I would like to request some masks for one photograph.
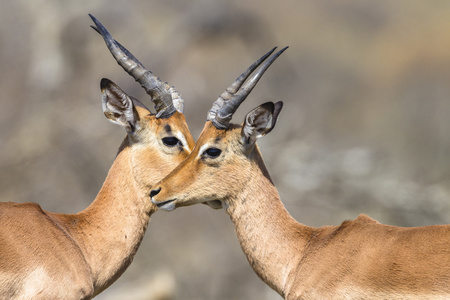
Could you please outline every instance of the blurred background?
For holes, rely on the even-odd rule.
[[[101,77],[108,77],[130,94],[150,105],[147,95],[115,62],[100,37],[89,26],[91,13],[150,70],[179,90],[185,100],[185,115],[194,137],[198,137],[212,102],[251,63],[275,45],[291,47],[272,66],[233,118],[240,124],[248,111],[265,101],[282,100],[285,104],[275,130],[259,142],[267,166],[288,210],[298,221],[311,226],[337,225],[364,212],[383,223],[401,226],[415,226],[450,223],[450,3],[446,1],[259,1],[255,0],[213,1],[205,0],[183,1],[143,0],[113,1],[0,0],[0,201],[37,202],[48,211],[74,213],[87,207],[96,196],[125,134],[123,129],[108,122],[102,112],[99,85]],[[96,299],[160,300],[165,299],[282,299],[254,274],[239,246],[231,222],[224,211],[198,205],[179,209],[171,213],[159,212],[154,214],[143,242],[133,263],[118,281]]]

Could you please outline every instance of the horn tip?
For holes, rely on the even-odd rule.
[[[112,81],[106,78],[102,78],[100,82],[100,86],[101,90],[103,90],[112,84],[115,84]]]

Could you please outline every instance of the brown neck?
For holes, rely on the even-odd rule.
[[[132,170],[131,153],[130,147],[123,147],[117,156],[97,197],[89,207],[77,214],[70,216],[69,232],[80,247],[91,270],[96,295],[114,282],[125,270],[131,262],[143,238],[151,215],[157,209],[151,203],[146,188],[139,185],[136,181]]]
[[[295,259],[300,257],[312,233],[311,228],[298,223],[292,218],[283,205],[276,189],[268,176],[260,155],[253,163],[251,178],[240,193],[228,202],[227,212],[230,216],[235,228],[239,242],[250,264],[261,279],[283,296],[289,272],[299,263]]]

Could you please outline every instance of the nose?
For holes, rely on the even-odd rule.
[[[159,187],[159,188],[151,190],[150,195],[151,199],[152,198],[158,194],[161,190],[161,187]]]

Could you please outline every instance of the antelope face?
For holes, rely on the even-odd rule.
[[[159,118],[153,114],[139,101],[129,96],[116,85],[108,79],[102,79],[101,85],[104,115],[113,123],[118,124],[125,128],[127,133],[127,137],[120,150],[127,148],[131,154],[131,162],[133,166],[134,177],[140,182],[147,186],[159,181],[187,157],[194,147],[195,143],[187,125],[183,114],[177,111],[167,118]]]
[[[194,139],[190,133],[183,114],[177,112],[173,115],[164,119],[156,118],[154,114],[143,117],[140,122],[141,130],[129,137],[133,162],[132,162],[135,173],[135,178],[144,183],[148,186],[151,183],[155,183],[159,181],[185,159],[191,152],[195,145]]]
[[[281,102],[276,103],[268,102],[251,111],[247,116],[243,126],[229,124],[228,129],[217,129],[211,122],[207,122],[192,153],[166,177],[156,185],[150,194],[153,203],[163,210],[169,211],[181,206],[186,206],[201,203],[205,203],[214,208],[228,207],[234,201],[256,172],[261,172],[259,151],[256,146],[256,139],[271,131],[275,125],[278,114],[282,106]]]

